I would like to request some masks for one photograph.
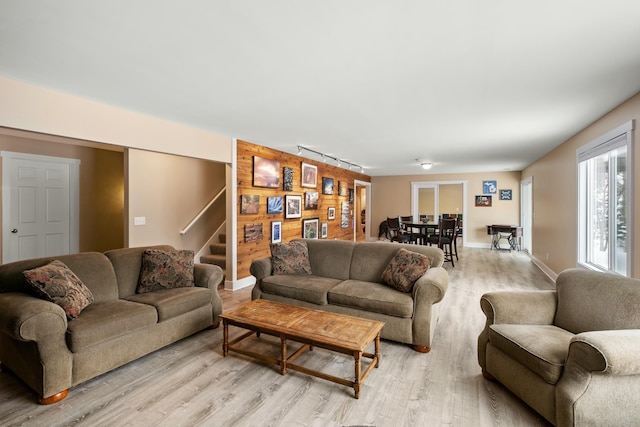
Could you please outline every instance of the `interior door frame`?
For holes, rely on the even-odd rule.
[[[10,175],[12,162],[16,160],[21,160],[63,164],[69,166],[69,250],[71,254],[79,252],[79,170],[80,160],[76,159],[48,156],[6,151],[0,151],[0,155],[2,158],[2,255],[3,263],[5,263],[10,250],[10,244],[8,236],[10,213],[11,189],[9,185],[11,181]]]
[[[533,249],[532,231],[533,225],[533,177],[531,176],[520,181],[521,207],[520,211],[521,213],[521,224],[523,228],[522,249],[526,252],[532,255]]]
[[[365,234],[365,238],[367,241],[374,240],[370,235],[371,231],[371,190],[372,186],[370,182],[363,181],[359,180],[354,180],[354,204],[355,208],[361,208],[356,204],[357,186],[365,187],[366,191],[365,212],[365,230],[367,231]],[[357,242],[357,231],[356,227],[359,225],[357,209],[354,209],[354,219],[353,240]]]
[[[450,181],[423,181],[411,182],[411,213],[415,221],[419,219],[419,188],[431,188],[436,187],[436,191],[434,191],[434,197],[437,197],[434,201],[434,215],[439,217],[439,186],[442,185],[461,184],[463,191],[462,199],[463,219],[463,224],[469,224],[469,211],[467,208],[467,186],[468,182],[465,180],[452,180]],[[468,233],[463,232],[462,235],[463,241],[462,246],[466,247],[467,237]]]

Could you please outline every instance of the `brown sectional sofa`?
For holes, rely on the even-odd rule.
[[[160,348],[204,329],[218,326],[222,305],[217,289],[224,277],[220,267],[207,264],[194,264],[194,286],[163,290],[141,294],[135,294],[144,250],[150,248],[165,250],[173,249],[169,245],[111,250],[105,253],[90,252],[20,261],[0,265],[0,360],[3,366],[17,375],[40,396],[40,403],[54,403],[64,398],[71,387],[125,364]],[[75,320],[68,320],[64,310],[57,304],[32,296],[25,283],[23,271],[45,265],[54,259],[62,261],[91,290],[94,300]]]
[[[478,360],[484,376],[500,382],[553,424],[559,426],[627,426],[640,424],[640,290],[640,280],[575,268],[561,272],[556,281],[556,291],[507,291],[491,292],[482,296],[480,303],[486,318],[486,324],[478,339]]]
[[[303,239],[307,243],[312,275],[272,275],[271,256],[253,260],[249,271],[256,277],[256,283],[252,291],[252,299],[265,299],[382,321],[385,325],[381,334],[382,338],[413,345],[416,350],[426,352],[430,350],[439,310],[439,304],[448,289],[448,274],[443,267],[443,252],[435,247],[382,242],[357,242],[337,240]],[[431,268],[417,280],[410,293],[404,293],[382,283],[381,275],[400,247],[426,255],[432,259]]]

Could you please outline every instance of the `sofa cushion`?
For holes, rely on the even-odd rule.
[[[551,385],[556,385],[563,371],[567,356],[570,342],[574,334],[552,325],[493,324],[489,329],[489,340],[494,346],[538,375]]]
[[[410,292],[415,282],[428,271],[432,260],[427,256],[400,248],[395,255],[387,265],[381,276],[384,283],[389,285],[402,292],[406,293]]]
[[[341,282],[341,280],[304,274],[302,275],[276,275],[268,276],[262,279],[262,289],[264,293],[272,294],[320,305],[325,305],[328,303],[327,292]]]
[[[129,301],[150,305],[156,308],[159,322],[173,318],[211,303],[211,291],[207,288],[193,287],[168,289],[134,295],[126,298]]]
[[[40,297],[56,304],[63,308],[69,320],[77,319],[81,311],[94,301],[92,293],[74,273],[62,262],[58,260],[54,260],[47,264],[30,270],[24,270],[24,274],[26,281],[36,293]]]
[[[78,352],[86,348],[103,342],[157,324],[157,310],[152,306],[124,300],[113,300],[99,303],[95,303],[86,308],[82,316],[67,325],[67,344],[72,352]]]
[[[191,250],[170,250],[148,249],[143,252],[141,269],[138,286],[136,292],[139,294],[161,290],[194,286],[194,252]]]
[[[407,318],[411,318],[413,314],[413,306],[414,302],[411,294],[400,292],[386,285],[378,283],[353,280],[346,280],[331,288],[328,293],[328,300],[330,304],[343,306],[398,317]]]
[[[273,275],[289,275],[312,274],[309,258],[308,248],[305,241],[294,241],[287,243],[271,244],[272,266]]]
[[[309,254],[309,260],[313,274],[319,276],[343,280],[350,279],[350,266],[352,262],[352,256],[356,243],[352,241],[338,240],[312,239],[301,240],[305,241],[307,245]]]

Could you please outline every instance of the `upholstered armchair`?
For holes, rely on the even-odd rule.
[[[480,303],[486,318],[486,324],[478,339],[478,360],[485,378],[499,382],[556,426],[615,425],[638,425],[640,421],[640,280],[579,269],[569,269],[559,275],[556,282],[556,291],[511,291],[491,292],[482,296]]]

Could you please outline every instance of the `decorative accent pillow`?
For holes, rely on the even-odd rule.
[[[427,272],[431,264],[431,258],[415,252],[400,248],[385,269],[382,275],[382,281],[398,290],[406,293],[410,292],[415,282],[423,275]]]
[[[271,244],[272,263],[273,275],[279,274],[283,275],[292,274],[311,274],[311,269],[308,252],[308,248],[306,242],[302,241],[293,241],[295,242]]]
[[[42,298],[59,305],[65,312],[69,320],[73,320],[79,316],[80,312],[94,301],[92,293],[74,273],[62,262],[58,260],[54,260],[48,264],[34,269],[24,271],[23,273],[29,286]]]
[[[184,287],[191,287],[195,286],[194,277],[194,251],[190,250],[170,250],[148,249],[143,252],[141,270],[136,291],[139,294],[165,289],[170,289]]]

